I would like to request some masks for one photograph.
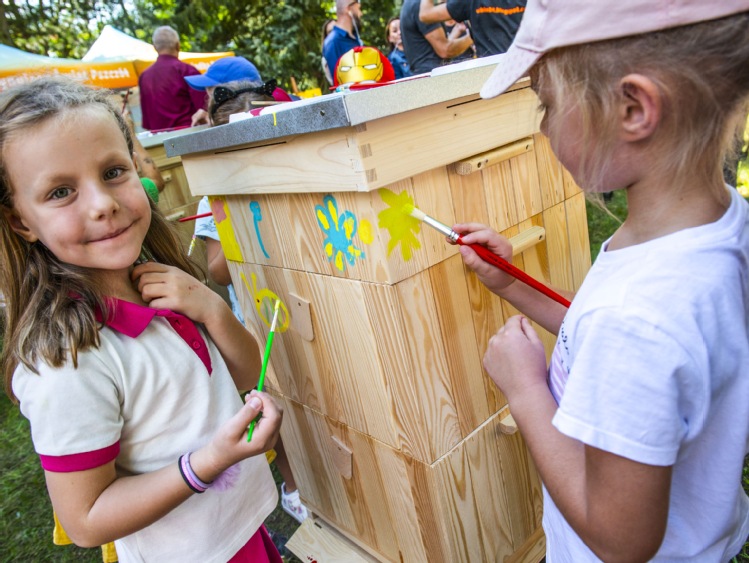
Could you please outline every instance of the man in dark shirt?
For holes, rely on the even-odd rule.
[[[506,52],[514,38],[525,10],[526,0],[450,0],[435,6],[432,0],[420,0],[420,19],[423,23],[432,24],[453,19],[457,21],[469,21],[478,57],[498,54]]]
[[[192,115],[205,106],[205,94],[189,87],[184,80],[185,76],[201,74],[196,68],[178,59],[180,47],[178,33],[168,25],[155,29],[152,40],[158,55],[156,62],[146,69],[139,78],[139,88],[143,128],[151,131],[190,126]]]
[[[364,45],[359,35],[362,15],[360,4],[358,0],[336,0],[337,19],[334,28],[326,37],[323,42],[322,53],[332,76],[334,76],[336,64],[341,56],[355,47]]]
[[[455,25],[449,35],[446,34],[443,25],[439,23],[424,24],[419,18],[420,0],[404,0],[400,13],[401,27],[401,36],[406,56],[412,73],[419,74],[428,72],[466,51],[473,42],[465,27],[462,23]]]

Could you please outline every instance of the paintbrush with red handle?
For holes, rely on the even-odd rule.
[[[482,260],[494,266],[557,302],[568,308],[571,302],[512,264],[480,244],[468,244],[464,243],[461,236],[446,225],[434,219],[412,205],[404,205],[403,212],[422,222],[427,224],[446,236],[453,243],[470,246],[479,256]]]

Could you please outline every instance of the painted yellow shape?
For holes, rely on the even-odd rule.
[[[280,309],[278,321],[276,327],[276,332],[285,332],[288,328],[290,324],[290,316],[288,308],[282,300],[273,292],[267,288],[258,289],[257,282],[257,276],[253,273],[251,274],[252,282],[252,287],[248,282],[244,272],[239,273],[250,295],[253,299],[260,319],[270,328],[272,320],[274,308],[276,301],[280,301]]]
[[[317,216],[320,223],[323,227],[326,230],[330,230],[330,224],[328,221],[327,216],[322,210],[318,209],[317,212]]]
[[[420,232],[420,221],[403,211],[404,207],[413,209],[415,203],[406,190],[397,194],[386,188],[381,188],[379,192],[381,199],[389,206],[378,214],[378,226],[387,230],[391,237],[388,243],[387,253],[388,257],[396,247],[400,246],[402,258],[408,262],[412,257],[413,251],[422,247],[416,235]]]
[[[223,250],[227,260],[239,262],[244,262],[243,255],[240,246],[237,241],[232,225],[230,211],[224,197],[216,196],[209,196],[209,202],[221,244]]]
[[[372,224],[367,220],[365,219],[360,221],[359,226],[359,237],[361,241],[365,244],[371,244],[374,240]]]

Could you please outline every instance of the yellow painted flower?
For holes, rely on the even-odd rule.
[[[402,256],[405,261],[409,261],[412,257],[413,250],[421,248],[421,244],[416,236],[420,231],[420,221],[414,218],[403,209],[414,209],[414,202],[410,195],[405,190],[397,194],[383,187],[379,192],[381,199],[389,206],[378,214],[378,226],[388,230],[391,238],[388,244],[387,253],[388,257],[396,247],[400,246]]]

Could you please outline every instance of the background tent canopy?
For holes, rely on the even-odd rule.
[[[30,53],[4,45],[0,45],[0,91],[17,84],[27,82],[45,74],[64,75],[90,85],[112,89],[122,89],[136,87],[138,83],[138,76],[156,60],[157,54],[153,46],[130,36],[107,25],[82,60],[49,57]],[[179,58],[195,66],[201,73],[205,72],[212,62],[223,57],[233,56],[234,52],[202,53],[193,53],[181,52]]]
[[[54,58],[30,53],[4,45],[0,45],[0,90],[6,89],[14,85],[30,81],[42,75],[49,74],[68,76],[87,84],[113,89],[128,88],[137,86],[137,76],[133,63],[125,59],[90,62],[85,62],[75,59]]]
[[[97,39],[81,60],[91,62],[117,58],[122,58],[132,61],[137,73],[141,73],[156,60],[158,54],[151,44],[128,35],[107,24]],[[205,72],[212,62],[218,59],[234,55],[234,52],[200,53],[180,52],[179,59],[196,67],[201,73]]]

